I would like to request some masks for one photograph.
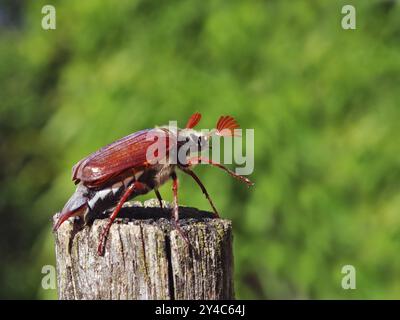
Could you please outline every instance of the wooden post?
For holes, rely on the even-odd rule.
[[[82,227],[79,221],[66,221],[55,234],[58,290],[59,299],[202,299],[234,299],[233,278],[232,232],[231,221],[214,218],[212,213],[186,207],[180,207],[181,227],[188,235],[192,248],[188,247],[180,235],[174,228],[170,220],[170,211],[159,208],[157,200],[153,199],[145,202],[143,207],[139,201],[124,207],[120,216],[112,226],[107,241],[104,257],[97,256],[97,247],[100,234],[108,219],[96,219],[91,226]]]

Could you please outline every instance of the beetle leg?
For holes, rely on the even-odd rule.
[[[157,190],[159,189],[154,189],[154,191],[156,195],[159,202],[160,208],[163,209],[163,204],[161,195],[159,191]]]
[[[188,245],[190,245],[189,239],[188,238],[181,228],[179,223],[179,219],[178,192],[178,180],[177,176],[175,172],[171,173],[171,177],[173,181],[173,185],[172,187],[173,191],[174,203],[173,212],[174,224],[176,229],[183,238]]]
[[[110,217],[110,220],[106,226],[103,230],[100,237],[100,241],[97,250],[99,255],[102,256],[104,253],[105,242],[106,240],[111,226],[121,209],[123,205],[128,199],[131,196],[132,192],[137,191],[141,189],[145,189],[147,187],[143,183],[136,181],[129,185],[128,187],[123,195],[119,201],[117,206],[116,207]]]
[[[235,173],[231,170],[222,165],[222,164],[214,162],[211,160],[205,157],[199,156],[195,156],[197,157],[190,158],[189,161],[189,165],[197,164],[202,163],[206,163],[219,168],[225,171],[233,177],[245,183],[249,186],[251,186],[255,184],[252,182],[247,178],[243,176],[239,175]]]
[[[205,187],[201,181],[198,177],[193,171],[188,168],[181,168],[181,170],[185,173],[189,175],[194,179],[201,189],[203,193],[209,202],[217,218],[219,218],[219,216],[218,212],[213,203]]]

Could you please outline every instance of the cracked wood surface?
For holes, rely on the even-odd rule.
[[[180,207],[181,227],[187,234],[191,244],[190,249],[174,227],[170,220],[170,213],[166,210],[160,209],[156,200],[152,199],[142,204],[136,201],[125,206],[121,212],[120,217],[112,226],[106,244],[105,256],[101,257],[97,255],[97,247],[101,231],[107,222],[106,216],[95,219],[91,226],[82,226],[81,221],[71,219],[63,224],[55,234],[55,245],[57,264],[57,278],[59,299],[224,299],[234,299],[233,279],[232,230],[231,221],[214,218],[212,213],[186,207]]]

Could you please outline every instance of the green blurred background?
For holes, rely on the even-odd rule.
[[[176,120],[182,125],[195,110],[203,113],[202,126],[209,129],[223,113],[235,116],[243,128],[255,128],[255,170],[251,177],[257,184],[251,191],[219,170],[202,166],[196,170],[207,187],[223,217],[234,221],[235,282],[237,297],[261,299],[400,298],[400,155],[399,151],[400,89],[400,4],[395,1],[181,1],[105,0],[31,1],[1,0],[0,5],[0,142],[1,149],[0,168],[0,298],[56,298],[56,291],[41,289],[42,266],[55,264],[50,217],[63,206],[74,190],[70,175],[72,165],[92,151],[131,132]],[[181,175],[181,203],[209,210],[208,203],[191,179]],[[56,5],[58,29],[46,31],[41,28],[41,7],[46,4]],[[357,290],[343,290],[341,269],[344,264],[354,265],[357,271]],[[341,29],[343,4],[353,4],[357,11],[357,30]],[[170,184],[160,189],[165,198],[171,199]]]

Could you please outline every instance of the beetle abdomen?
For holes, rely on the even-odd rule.
[[[88,202],[87,201],[89,211],[92,211],[96,213],[104,211],[117,204],[119,200],[128,186],[133,182],[135,178],[131,176],[124,179],[123,181],[119,181],[107,187],[100,190],[90,190],[89,193],[90,194]]]
[[[144,194],[155,188],[157,188],[166,182],[175,168],[174,166],[157,164],[150,169],[133,173],[130,175],[125,174],[115,178],[102,188],[94,188],[86,185],[81,181],[78,185],[76,190],[64,207],[54,229],[56,229],[66,220],[70,217],[79,215],[84,217],[85,222],[91,221],[97,217],[103,212],[117,205],[127,188],[136,181],[140,182],[143,187],[138,190],[133,192],[129,198],[129,200],[140,194]]]

